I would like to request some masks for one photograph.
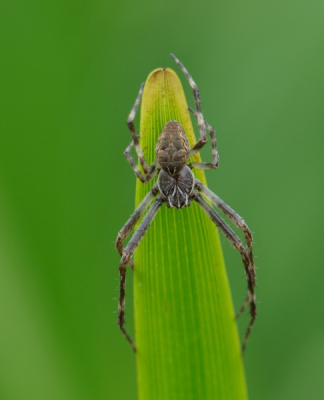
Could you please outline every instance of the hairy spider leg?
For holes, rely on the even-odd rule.
[[[255,321],[257,312],[256,301],[254,290],[254,277],[250,269],[250,261],[249,256],[244,247],[240,239],[215,211],[202,197],[198,192],[194,191],[192,197],[212,220],[215,224],[223,233],[230,242],[234,248],[235,248],[240,252],[245,269],[247,279],[251,319],[244,338],[242,344],[242,352],[244,352],[252,327]]]
[[[127,124],[131,134],[135,147],[140,163],[144,171],[144,173],[148,173],[148,169],[146,161],[141,147],[139,144],[138,137],[136,134],[135,129],[133,122],[135,118],[138,106],[139,106],[142,96],[145,83],[142,83],[138,94],[134,104],[127,119]]]
[[[256,271],[253,257],[252,244],[252,234],[250,230],[242,217],[241,217],[230,207],[221,199],[214,193],[208,188],[201,183],[197,178],[195,184],[195,188],[208,199],[211,203],[222,211],[237,227],[243,231],[245,237],[247,248],[247,252],[250,260],[249,267],[250,274],[248,275],[251,277],[254,288],[256,284]],[[249,293],[236,315],[236,318],[242,314],[246,307],[250,302],[250,293]]]
[[[250,298],[249,294],[248,294],[243,303],[241,307],[238,311],[235,316],[237,318],[242,314],[246,307],[249,303],[250,302]]]
[[[243,312],[246,306],[250,304],[251,319],[242,344],[242,352],[244,352],[257,312],[254,290],[256,282],[256,276],[252,250],[252,234],[242,218],[217,196],[196,179],[195,188],[208,200],[230,218],[233,223],[244,232],[246,244],[246,250],[240,239],[196,190],[192,190],[190,198],[195,200],[204,211],[220,229],[234,247],[240,252],[243,262],[248,285],[248,295],[236,316]],[[155,200],[152,206],[140,224],[138,229],[133,235],[127,246],[123,249],[122,242],[129,234],[139,219],[149,207],[154,198],[160,190],[156,184],[143,200],[119,233],[116,242],[117,249],[122,256],[119,268],[120,276],[120,293],[118,313],[118,325],[135,352],[136,347],[124,327],[125,291],[126,269],[127,264],[133,267],[131,258],[145,233],[165,199],[161,193]],[[193,91],[197,112],[189,107],[189,111],[197,118],[200,136],[198,141],[188,154],[189,158],[197,153],[207,142],[206,129],[209,131],[211,139],[213,162],[195,162],[189,165],[190,168],[206,169],[217,168],[219,157],[217,149],[216,134],[212,127],[205,121],[202,114],[198,87],[185,67],[172,53],[171,56],[184,73]],[[156,160],[148,167],[133,124],[137,109],[141,100],[144,84],[142,84],[134,105],[128,117],[127,122],[133,140],[124,152],[125,157],[142,183],[152,180],[159,170],[159,164]],[[140,163],[144,173],[144,177],[131,155],[131,151],[134,146]]]
[[[211,138],[213,162],[194,162],[189,165],[190,168],[207,169],[212,169],[217,168],[219,161],[219,156],[217,148],[216,133],[212,127],[205,121],[202,113],[198,87],[192,77],[182,63],[171,53],[171,56],[181,69],[185,75],[193,91],[197,112],[190,107],[188,107],[190,112],[194,114],[197,119],[200,133],[200,138],[194,147],[190,151],[189,157],[191,157],[199,151],[204,146],[207,141],[205,128],[209,131]],[[227,215],[237,227],[244,231],[250,263],[248,268],[250,272],[246,273],[247,277],[255,287],[256,281],[256,276],[252,250],[252,235],[250,231],[242,218],[217,196],[207,188],[204,187],[206,193],[203,193],[212,203],[223,211],[225,215]],[[252,304],[250,291],[237,315],[238,316],[243,312],[247,304],[251,303],[250,308],[251,316],[253,313],[254,308],[256,313],[256,305]],[[245,339],[244,338],[242,349],[246,347],[246,341],[255,319],[252,318],[252,325],[250,324]],[[200,185],[203,185],[198,181]]]
[[[157,160],[154,160],[154,161],[149,168],[149,172],[144,176],[143,175],[140,171],[133,158],[130,153],[132,148],[135,146],[134,142],[132,141],[129,146],[127,146],[126,150],[125,148],[124,155],[129,163],[133,169],[135,174],[140,180],[142,183],[146,183],[150,181],[154,178],[158,171],[157,166],[158,165]]]
[[[213,192],[205,186],[196,178],[195,183],[195,188],[215,206],[221,210],[237,227],[243,231],[245,237],[250,264],[249,267],[250,273],[253,279],[253,284],[256,285],[256,272],[253,258],[252,245],[252,234],[250,230],[242,217],[241,217],[229,206],[220,198]]]
[[[123,251],[121,261],[119,266],[120,282],[120,291],[118,313],[118,318],[117,322],[122,332],[128,341],[135,352],[136,352],[136,347],[133,341],[125,329],[124,326],[125,318],[124,320],[125,310],[125,294],[126,272],[126,266],[134,253],[136,249],[162,204],[163,204],[162,196],[160,194],[154,202],[152,206],[147,213],[124,250]]]
[[[133,141],[125,150],[124,155],[132,167],[137,177],[144,183],[148,182],[149,180],[153,179],[156,172],[156,162],[152,163],[152,165],[148,167],[143,151],[139,143],[139,136],[136,134],[135,129],[133,122],[139,105],[142,97],[144,87],[145,83],[142,83],[137,97],[133,106],[127,119],[127,124],[131,134]],[[132,157],[130,151],[134,145],[140,163],[143,169],[145,175],[149,175],[148,177],[143,177]],[[150,175],[154,172],[155,171],[154,175]]]
[[[134,227],[137,222],[147,209],[159,191],[157,183],[155,184],[138,206],[118,234],[115,245],[120,255],[122,256],[124,249],[122,243],[122,241],[126,239]],[[131,258],[128,263],[133,270],[133,263]]]
[[[199,133],[200,131],[200,137],[198,141],[192,150],[194,149],[198,151],[205,145],[207,141],[205,121],[202,113],[200,100],[199,97],[199,91],[198,87],[192,77],[182,63],[172,54],[170,54],[170,55],[184,73],[193,91],[194,98],[197,111],[196,110],[196,115],[198,123]]]
[[[192,168],[203,169],[214,169],[218,167],[219,161],[219,156],[217,148],[216,133],[212,127],[208,122],[204,121],[206,129],[209,131],[211,139],[212,150],[213,162],[193,162],[188,166]],[[198,141],[196,144],[190,151],[189,157],[191,157],[197,153],[202,148],[205,143],[202,144]],[[198,118],[197,113],[190,107],[188,107],[189,111],[194,114],[196,118]]]

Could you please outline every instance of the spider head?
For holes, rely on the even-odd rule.
[[[180,209],[190,205],[192,200],[191,196],[194,186],[194,177],[189,167],[185,166],[178,174],[174,176],[169,174],[163,170],[161,170],[158,180],[158,186],[161,194],[165,197],[166,201],[166,205],[170,208],[175,208]]]
[[[156,149],[156,153],[157,159],[162,169],[169,174],[173,176],[177,175],[182,169],[186,164],[188,160],[190,148],[188,139],[183,128],[181,124],[176,121],[172,120],[167,123],[164,127],[158,139]]]

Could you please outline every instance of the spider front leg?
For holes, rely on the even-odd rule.
[[[119,232],[115,244],[116,248],[121,256],[123,255],[123,248],[122,241],[126,239],[134,227],[137,222],[143,214],[147,209],[152,201],[159,191],[156,183],[136,209],[123,227]],[[133,263],[131,258],[128,263],[131,268],[133,268]]]
[[[128,243],[126,247],[123,251],[122,256],[119,267],[120,281],[120,291],[118,311],[118,318],[117,322],[122,332],[130,344],[134,351],[136,351],[136,346],[127,332],[124,327],[125,303],[125,294],[126,272],[126,267],[140,242],[162,204],[163,202],[161,194],[155,201],[143,219],[138,228]],[[146,200],[148,203],[148,196],[146,196],[140,205]],[[149,204],[147,204],[147,208]]]
[[[250,311],[251,319],[244,338],[242,345],[242,352],[244,352],[250,333],[256,318],[257,313],[256,300],[254,291],[255,283],[255,275],[251,272],[250,265],[250,261],[249,256],[244,247],[240,239],[232,230],[221,218],[214,210],[202,197],[198,192],[194,191],[192,195],[193,198],[218,227],[230,242],[234,248],[235,248],[240,252],[245,269],[246,276],[248,285],[248,295],[250,306]]]
[[[205,120],[204,122],[207,130],[209,131],[211,139],[212,150],[213,162],[193,162],[189,165],[191,168],[204,169],[214,169],[218,167],[219,160],[219,156],[217,148],[216,133],[212,127]],[[199,140],[194,147],[190,150],[189,157],[191,157],[197,153],[203,146],[206,142],[203,142]],[[190,107],[188,107],[190,112],[194,114],[196,118],[198,118],[197,113]]]
[[[253,279],[253,284],[256,285],[256,274],[254,262],[253,258],[252,243],[252,234],[250,230],[242,217],[241,217],[230,207],[221,199],[214,193],[208,188],[201,183],[197,178],[195,181],[195,188],[215,206],[221,210],[237,227],[243,231],[245,238],[250,262],[249,265],[249,269]],[[242,311],[240,309],[239,313],[243,312],[245,306]],[[244,302],[243,307],[245,303]]]

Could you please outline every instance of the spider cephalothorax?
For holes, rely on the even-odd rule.
[[[190,205],[192,200],[191,194],[194,188],[195,179],[192,172],[188,166],[184,166],[176,175],[171,175],[163,170],[159,173],[158,182],[158,187],[162,195],[166,200],[166,205],[170,208],[175,208],[180,209]]]
[[[190,149],[188,138],[181,124],[173,120],[168,122],[164,127],[158,139],[156,147],[156,160],[148,167],[134,127],[133,121],[142,95],[144,84],[142,84],[137,98],[128,118],[127,123],[132,136],[132,141],[126,149],[124,154],[139,179],[144,183],[151,181],[159,172],[158,181],[147,194],[119,233],[116,242],[117,249],[122,257],[119,268],[120,276],[120,292],[118,314],[118,325],[135,352],[136,346],[124,328],[126,265],[133,267],[132,256],[141,240],[162,204],[166,204],[166,207],[180,209],[190,205],[194,199],[198,204],[226,237],[229,241],[240,253],[244,265],[248,286],[248,295],[237,315],[240,315],[249,303],[251,319],[242,344],[242,351],[244,350],[250,333],[256,317],[256,301],[254,291],[256,277],[252,249],[252,236],[251,232],[242,218],[214,193],[193,176],[191,169],[212,169],[218,167],[218,155],[215,130],[204,120],[201,108],[198,87],[184,66],[172,53],[171,56],[179,66],[186,76],[193,91],[196,107],[196,112],[189,107],[189,111],[197,118],[200,136],[194,147]],[[188,160],[198,152],[207,143],[206,130],[210,133],[211,139],[213,162],[193,162],[187,165]],[[240,239],[233,231],[221,218],[204,198],[224,213],[245,234],[246,248]],[[124,249],[122,244],[146,210],[148,210],[135,233]],[[143,171],[143,174],[138,168],[130,152],[134,146]]]

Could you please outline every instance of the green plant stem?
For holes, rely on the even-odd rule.
[[[137,250],[135,257],[134,280],[135,327],[137,351],[138,392],[140,400],[194,400],[221,399],[236,400],[247,399],[247,394],[242,360],[232,302],[217,230],[213,224],[194,201],[191,206],[180,210],[170,209],[163,205]],[[149,164],[155,159],[155,148],[158,136],[166,122],[175,119],[183,125],[192,146],[196,141],[186,101],[179,78],[172,69],[157,69],[150,74],[146,82],[142,100],[140,126],[140,141]],[[137,180],[136,199],[136,206],[152,186],[153,182],[144,185]],[[196,177],[206,185],[205,175],[202,170],[195,170]],[[196,155],[194,160],[199,161],[200,157]]]

